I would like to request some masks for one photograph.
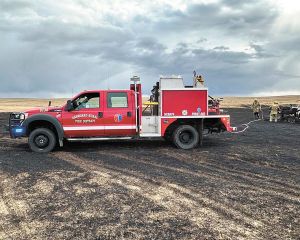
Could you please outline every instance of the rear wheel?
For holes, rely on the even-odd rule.
[[[173,141],[176,147],[183,149],[190,149],[194,148],[198,145],[199,141],[199,134],[197,130],[193,127],[189,125],[182,125],[177,128],[176,129],[173,135]]]
[[[47,153],[52,151],[56,145],[56,138],[54,133],[50,129],[44,128],[38,128],[36,129],[30,133],[28,141],[30,149],[35,152],[40,153]]]

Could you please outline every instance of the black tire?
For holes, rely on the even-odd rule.
[[[189,125],[182,125],[178,127],[177,127],[173,135],[173,143],[174,143],[176,147],[187,150],[190,149],[195,148],[199,143],[199,134],[197,130],[193,127]]]
[[[46,153],[50,152],[55,148],[56,144],[56,137],[54,133],[50,129],[44,128],[38,128],[36,129],[30,133],[28,140],[28,143],[30,148],[33,152],[42,153]]]

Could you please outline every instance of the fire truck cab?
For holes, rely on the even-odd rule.
[[[12,138],[28,137],[29,146],[33,152],[51,152],[57,144],[62,147],[65,141],[93,141],[115,139],[134,139],[162,137],[168,141],[172,141],[178,148],[191,149],[202,143],[202,139],[204,128],[210,132],[232,131],[235,129],[230,126],[230,115],[212,115],[209,110],[208,103],[208,89],[203,86],[203,82],[201,76],[195,76],[193,86],[185,86],[182,77],[161,77],[154,87],[149,100],[143,104],[142,93],[142,88],[139,77],[131,78],[130,90],[103,90],[83,91],[61,107],[53,107],[33,109],[20,113],[11,113],[9,121],[9,131]]]

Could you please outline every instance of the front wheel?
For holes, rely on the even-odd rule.
[[[195,148],[199,143],[199,134],[197,130],[193,127],[189,125],[180,125],[175,131],[173,135],[173,141],[176,147],[187,150],[190,149]]]
[[[41,153],[47,153],[52,151],[56,145],[56,138],[54,133],[50,129],[44,128],[38,128],[36,129],[30,133],[28,141],[30,149],[34,152]]]

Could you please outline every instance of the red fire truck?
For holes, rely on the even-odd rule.
[[[9,131],[12,138],[28,137],[29,146],[32,151],[43,153],[52,151],[57,145],[63,147],[64,141],[92,141],[118,139],[137,139],[161,137],[168,141],[172,141],[178,148],[191,149],[202,143],[204,129],[210,132],[234,131],[234,128],[230,126],[230,115],[217,115],[214,110],[210,113],[208,103],[208,89],[204,87],[202,77],[195,76],[193,86],[185,86],[182,77],[161,77],[154,87],[149,101],[143,104],[142,99],[142,88],[139,77],[131,78],[130,90],[101,90],[83,91],[61,107],[52,107],[33,109],[20,113],[11,113],[9,121]]]

